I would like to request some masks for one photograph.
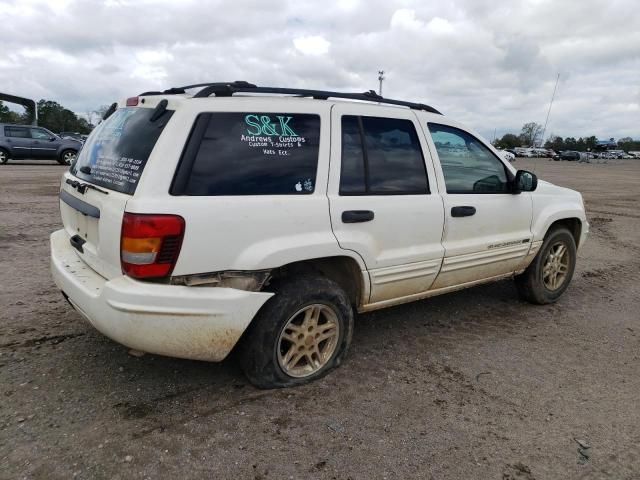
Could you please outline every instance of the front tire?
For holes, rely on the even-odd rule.
[[[564,227],[557,227],[548,233],[539,252],[526,270],[515,278],[516,286],[521,298],[531,303],[541,305],[555,302],[567,289],[575,270],[577,251],[574,238],[570,231]]]
[[[6,150],[2,148],[0,148],[0,164],[6,164],[9,159],[9,152]]]
[[[274,288],[275,294],[258,313],[244,336],[240,348],[240,361],[246,376],[254,386],[265,389],[295,386],[311,382],[325,375],[331,370],[339,366],[344,359],[352,338],[354,319],[353,310],[348,297],[339,285],[323,276],[305,276],[287,279]]]
[[[62,152],[58,161],[61,165],[67,165],[67,166],[71,165],[76,158],[77,154],[78,153],[74,150],[69,149]]]

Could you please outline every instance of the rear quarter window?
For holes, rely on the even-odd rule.
[[[214,196],[255,195],[303,195],[313,193],[315,189],[320,133],[320,117],[314,114],[246,112],[201,113],[196,120],[170,192],[175,195]]]

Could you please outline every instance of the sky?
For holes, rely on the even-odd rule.
[[[544,123],[558,73],[560,79],[545,135],[640,138],[640,6],[636,0],[397,0],[234,0],[230,1],[148,0],[0,0],[0,91],[29,98],[54,100],[82,115],[113,101],[145,91],[202,82],[244,80],[263,86],[279,86],[361,92],[378,88],[378,70],[385,70],[383,96],[430,104],[446,115],[477,130],[490,140],[507,132],[518,133],[525,122]]]

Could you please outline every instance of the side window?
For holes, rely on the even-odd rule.
[[[509,193],[509,186],[507,172],[504,165],[490,150],[474,137],[465,131],[449,126],[429,123],[429,129],[433,139],[444,175],[447,192],[454,194],[477,193]]]
[[[313,193],[315,189],[320,135],[320,116],[312,114],[236,112],[232,113],[211,113],[201,114],[196,121],[170,192],[175,195],[217,196],[228,195],[301,195]]]
[[[31,138],[30,135],[29,129],[25,127],[11,127],[7,126],[5,129],[5,136],[9,137],[18,138]]]
[[[375,117],[342,116],[342,152],[340,190],[340,195],[411,194],[424,194],[429,193],[425,164],[417,133],[411,120]]]
[[[52,137],[49,133],[44,130],[35,128],[32,128],[31,131],[32,138],[37,139],[46,140],[48,140]]]

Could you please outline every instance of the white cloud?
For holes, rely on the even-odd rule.
[[[416,18],[416,14],[415,10],[403,8],[403,9],[396,10],[391,18],[390,24],[391,28],[403,29],[412,30],[419,30],[424,27],[424,23]]]
[[[293,41],[295,48],[302,53],[306,55],[321,55],[326,54],[329,50],[330,42],[321,36],[316,35],[314,36],[304,36],[296,38]]]

